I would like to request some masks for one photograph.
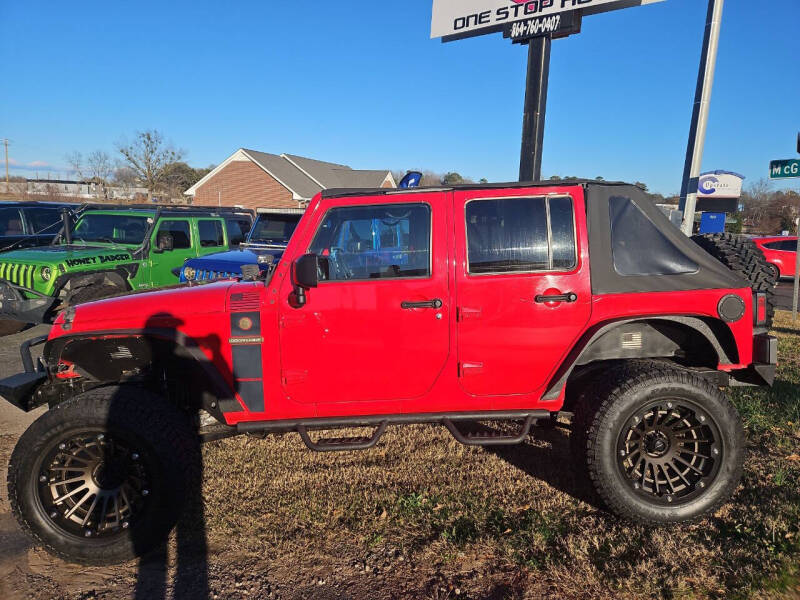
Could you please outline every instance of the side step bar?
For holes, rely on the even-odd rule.
[[[454,413],[435,413],[363,416],[339,418],[317,418],[290,420],[241,422],[231,429],[231,435],[250,433],[273,433],[297,431],[308,448],[315,451],[356,450],[372,448],[383,435],[388,425],[425,424],[443,424],[458,442],[472,446],[505,445],[516,444],[524,441],[531,428],[538,420],[550,418],[550,412],[546,410],[527,410],[525,411],[493,411]],[[455,424],[461,422],[484,421],[508,421],[511,420],[522,420],[523,424],[518,434],[512,436],[500,434],[464,434]],[[323,438],[316,441],[311,440],[308,431],[312,429],[318,430],[351,427],[371,427],[376,428],[371,437],[331,438]]]
[[[383,435],[387,425],[387,421],[382,421],[378,426],[371,437],[351,437],[329,438],[322,438],[316,441],[312,441],[304,425],[298,425],[297,430],[302,440],[310,450],[321,452],[326,451],[361,450],[373,447]]]
[[[514,436],[505,435],[495,432],[485,432],[464,434],[449,418],[444,419],[443,423],[455,439],[460,443],[469,446],[481,446],[512,445],[521,443],[526,439],[531,427],[537,420],[533,415],[528,415],[520,429],[519,433]]]

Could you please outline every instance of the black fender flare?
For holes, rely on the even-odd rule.
[[[202,394],[201,407],[221,423],[226,423],[223,414],[227,412],[236,412],[245,410],[236,398],[234,391],[211,360],[206,356],[197,340],[177,330],[168,328],[146,328],[144,329],[132,329],[97,331],[64,335],[46,342],[43,351],[43,357],[48,366],[55,366],[67,346],[71,343],[82,340],[91,340],[97,338],[150,338],[173,344],[185,358],[193,360],[201,370],[209,386],[208,393]]]
[[[735,342],[730,352],[719,338],[723,335],[722,326],[732,338],[729,327],[717,319],[717,325],[713,324],[714,319],[695,316],[676,316],[642,316],[605,322],[595,326],[585,333],[559,367],[548,383],[542,400],[548,401],[557,400],[570,375],[576,367],[587,362],[593,347],[608,333],[631,324],[644,324],[659,323],[674,324],[694,330],[706,340],[716,353],[718,362],[729,364],[737,362],[739,357],[730,355],[736,351]],[[627,353],[621,351],[615,356],[606,354],[602,359],[625,358],[641,358],[645,355],[636,356],[635,350]]]

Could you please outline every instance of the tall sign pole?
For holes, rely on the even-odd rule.
[[[541,179],[542,152],[548,87],[551,44],[550,35],[531,39],[528,43],[528,57],[526,85],[523,118],[519,176],[519,181],[537,181]]]
[[[692,233],[696,207],[698,183],[701,167],[715,70],[724,0],[709,0],[705,31],[692,118],[686,156],[679,206],[683,211],[681,230],[689,237]]]

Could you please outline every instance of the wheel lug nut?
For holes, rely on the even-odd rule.
[[[134,460],[134,461],[139,459],[139,454],[134,452],[131,456],[132,460]]]
[[[639,483],[637,482],[638,483],[634,483],[634,489],[638,489],[637,490],[641,487]]]
[[[53,511],[50,513],[50,517],[54,519],[58,516],[58,515],[57,511]]]
[[[719,454],[719,450],[717,448],[713,448],[712,451],[712,452],[714,455],[718,455]]]
[[[673,501],[673,497],[671,496],[667,496],[667,499],[668,503],[672,503]]]
[[[123,529],[127,529],[129,526],[129,522],[126,521],[122,523],[122,527]]]
[[[705,487],[705,483],[701,481],[699,484],[700,489]]]
[[[706,421],[706,417],[702,415],[699,418],[699,419],[701,422],[705,422]]]
[[[91,537],[92,533],[90,530],[86,530],[84,534],[86,538]]]
[[[141,493],[142,493],[143,496],[147,496],[149,494],[149,490],[145,489],[143,489]]]
[[[98,434],[96,438],[99,441],[101,441],[105,439],[105,438],[104,434]]]
[[[41,475],[39,478],[40,483],[41,482],[45,482],[47,481],[47,477],[45,475]]]
[[[66,444],[64,443],[60,443],[58,447],[60,450],[64,450],[66,448]]]
[[[625,450],[621,450],[620,452],[620,456],[625,458],[626,454]]]
[[[673,407],[673,403],[669,402],[668,401],[667,406],[670,409],[674,408]]]

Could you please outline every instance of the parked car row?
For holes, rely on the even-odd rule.
[[[51,322],[59,310],[85,302],[133,291],[151,289],[179,283],[173,270],[180,268],[187,259],[231,249],[243,241],[251,228],[254,212],[241,209],[144,205],[120,207],[95,205],[73,208],[69,214],[57,207],[62,222],[49,225],[58,229],[49,246],[17,247],[0,254],[0,335],[17,332],[30,323]],[[27,206],[2,208],[2,210],[19,210],[23,216],[23,226],[28,224]]]

